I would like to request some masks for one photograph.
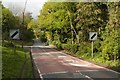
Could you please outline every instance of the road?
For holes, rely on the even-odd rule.
[[[68,80],[66,79],[71,80],[120,80],[120,73],[105,68],[94,64],[77,58],[64,53],[64,52],[56,50],[56,49],[48,47],[50,46],[45,46],[41,45],[43,46],[34,45],[33,47],[32,45],[31,52],[34,64],[36,66],[36,70],[38,73],[38,78],[41,78],[41,80],[54,80],[58,79],[63,80]]]

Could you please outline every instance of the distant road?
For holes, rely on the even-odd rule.
[[[120,73],[105,68],[91,63],[77,58],[64,53],[64,52],[56,50],[56,49],[51,48],[48,46],[32,46],[31,51],[33,60],[35,67],[36,72],[38,76],[36,76],[42,80],[57,80],[55,79],[64,80],[120,80]]]
[[[35,39],[34,42],[33,46],[45,46],[45,43],[43,43],[39,40],[41,39]]]

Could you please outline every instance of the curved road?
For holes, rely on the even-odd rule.
[[[33,46],[32,46],[31,50],[32,56],[34,63],[34,64],[36,67],[36,69],[38,73],[38,77],[42,80],[54,80],[58,79],[63,80],[120,80],[120,73],[105,68],[91,63],[77,58],[64,53],[64,52],[56,50],[57,49],[51,48],[48,46],[38,46],[37,44]]]

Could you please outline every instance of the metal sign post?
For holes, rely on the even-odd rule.
[[[16,60],[16,45],[14,44],[13,43],[14,47],[14,56],[15,58],[14,59]]]
[[[96,40],[97,40],[97,32],[90,32],[89,34],[89,38],[92,42],[91,44],[92,54],[91,53],[92,59],[94,57],[94,53],[93,48],[94,50],[93,46],[93,41]]]
[[[11,30],[10,31],[10,38],[11,40],[18,39],[19,39],[19,29],[13,29]],[[12,48],[14,48],[13,53],[14,51],[15,61],[16,59],[16,45],[15,44],[11,42],[12,43],[14,47]]]
[[[92,51],[92,55],[91,55],[93,59],[94,54],[93,53],[93,42],[92,40],[91,47]]]

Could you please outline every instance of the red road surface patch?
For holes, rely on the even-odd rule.
[[[65,71],[70,72],[75,72],[81,70],[96,70],[101,69],[95,66],[93,69],[93,65],[89,64],[91,65],[87,66],[88,63],[80,60],[80,59],[75,58],[71,56],[61,53],[56,50],[52,49],[44,49],[46,50],[41,49],[39,50],[43,50],[39,53],[35,53],[33,52],[34,54],[32,55],[38,54],[42,54],[42,56],[40,55],[41,56],[37,55],[39,56],[33,56],[35,62],[38,67],[38,68],[41,72],[43,74],[51,73],[60,72],[67,72]]]
[[[66,74],[70,73],[75,74],[77,71],[77,75],[80,75],[80,77],[83,77],[82,74],[85,75],[90,75],[88,76],[93,77],[99,78],[99,74],[100,75],[103,75],[101,76],[100,77],[100,78],[113,77],[117,77],[117,74],[114,74],[112,71],[110,75],[108,72],[110,72],[104,69],[104,68],[93,64],[82,60],[71,56],[56,50],[51,48],[35,48],[31,50],[32,52],[33,59],[39,70],[42,76],[43,75],[49,75],[45,77],[50,77],[54,76],[52,74],[56,75],[57,77],[57,74],[65,73],[64,76],[65,76],[66,75],[67,78],[68,74],[67,76]],[[69,77],[71,77],[70,74]],[[92,75],[93,74],[94,74],[94,76]],[[61,77],[63,77],[62,75]],[[98,74],[95,74],[96,73]],[[91,73],[92,72],[92,74]]]

